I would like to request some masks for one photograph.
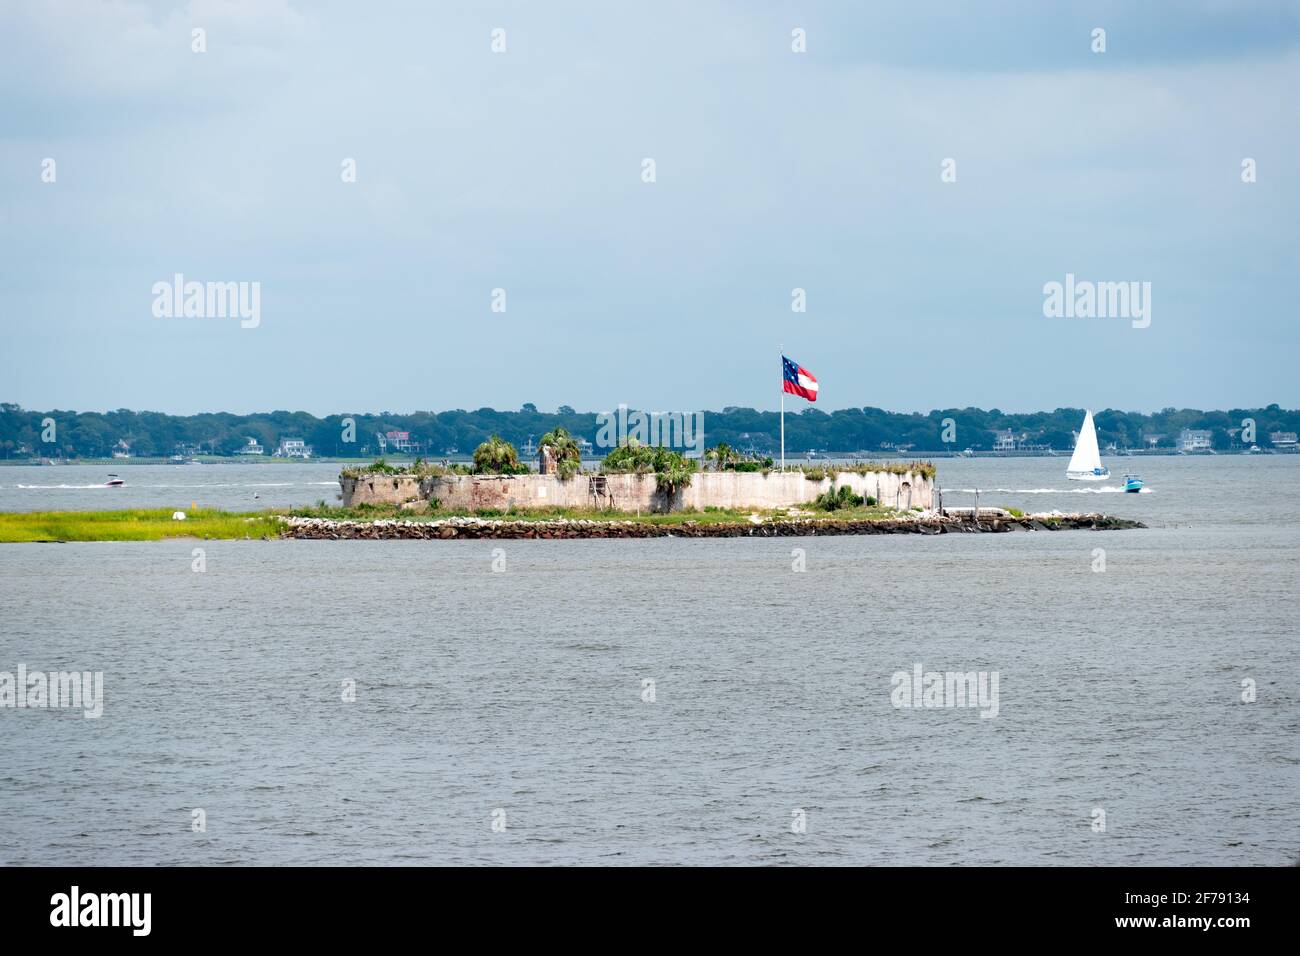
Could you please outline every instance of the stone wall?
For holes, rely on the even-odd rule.
[[[413,476],[377,475],[365,475],[360,478],[340,477],[344,507],[366,504],[401,504],[422,499],[421,480]]]
[[[933,508],[933,481],[918,474],[841,472],[833,479],[809,480],[801,472],[756,472],[702,472],[692,475],[690,485],[669,497],[657,490],[655,475],[578,475],[566,481],[555,475],[489,476],[440,476],[428,477],[369,475],[358,478],[340,477],[345,507],[361,504],[397,504],[436,499],[443,508],[464,510],[555,507],[578,508],[612,508],[625,511],[656,512],[710,507],[759,510],[807,504],[835,484],[850,487],[858,495],[875,497],[883,506]]]

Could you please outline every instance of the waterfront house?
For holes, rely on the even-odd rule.
[[[1294,449],[1297,445],[1297,433],[1277,431],[1269,434],[1270,441],[1275,448],[1286,449]]]
[[[282,439],[273,456],[281,458],[310,458],[313,450],[301,439]]]
[[[1212,449],[1212,432],[1208,430],[1183,429],[1179,434],[1178,443],[1178,450],[1185,452],[1206,451]]]
[[[381,454],[387,453],[390,445],[395,452],[411,453],[422,450],[422,443],[412,440],[409,431],[391,430],[376,434]]]
[[[259,444],[255,437],[249,437],[245,446],[242,447],[235,453],[239,455],[251,455],[260,456],[265,454],[265,448]]]
[[[1010,429],[994,430],[994,439],[993,450],[1003,452],[1013,451],[1022,448],[1028,436],[1026,432],[1018,436]]]

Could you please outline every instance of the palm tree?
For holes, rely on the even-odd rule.
[[[576,441],[564,427],[556,427],[553,431],[545,433],[539,443],[539,449],[549,446],[555,458],[558,474],[561,479],[568,480],[581,469],[581,451]]]
[[[513,445],[493,434],[489,439],[478,446],[474,453],[474,472],[480,474],[517,474],[527,471],[527,466],[521,465],[517,452]]]
[[[720,443],[707,451],[705,457],[713,463],[714,470],[721,471],[738,460],[738,455],[727,443]]]

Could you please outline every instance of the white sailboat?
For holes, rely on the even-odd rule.
[[[1087,410],[1070,460],[1067,467],[1067,476],[1068,480],[1087,481],[1101,481],[1110,478],[1109,468],[1102,466],[1092,412]]]

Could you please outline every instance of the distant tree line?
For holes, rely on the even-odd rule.
[[[519,411],[491,410],[364,414],[340,414],[319,418],[305,412],[276,411],[247,415],[209,413],[187,416],[122,409],[108,412],[34,411],[0,402],[0,458],[63,457],[107,458],[125,446],[132,457],[165,457],[177,453],[232,455],[254,438],[270,454],[284,438],[302,438],[318,456],[357,457],[402,454],[391,445],[382,450],[376,434],[406,431],[415,453],[430,457],[468,455],[494,434],[521,448],[562,427],[575,439],[595,443],[598,427],[596,412],[581,413],[566,405],[551,414],[526,403]],[[934,410],[926,414],[890,412],[872,407],[826,411],[809,407],[786,416],[786,452],[900,452],[912,455],[925,452],[993,449],[999,432],[1009,432],[1018,446],[1070,450],[1085,410],[1076,408],[1021,414],[974,408]],[[1273,405],[1264,408],[1211,411],[1167,408],[1152,414],[1106,410],[1094,414],[1099,441],[1103,448],[1174,447],[1183,428],[1210,431],[1213,448],[1225,450],[1241,445],[1243,421],[1254,422],[1253,444],[1268,449],[1272,432],[1300,432],[1300,412]],[[708,444],[723,443],[746,454],[772,454],[779,446],[779,413],[729,406],[703,415]]]

